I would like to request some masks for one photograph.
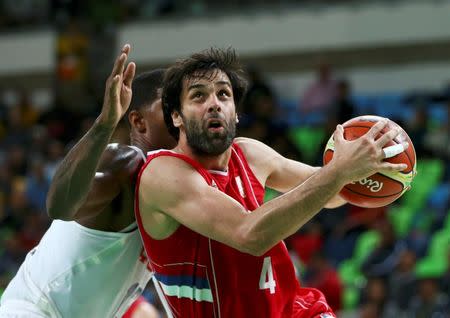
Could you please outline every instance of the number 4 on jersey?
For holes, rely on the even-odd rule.
[[[273,271],[271,261],[271,257],[269,256],[270,257],[265,257],[264,260],[262,269],[260,277],[259,286],[260,290],[270,289],[270,293],[274,295],[275,291],[276,283],[273,277]]]

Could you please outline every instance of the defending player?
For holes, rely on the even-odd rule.
[[[130,47],[126,45],[116,61],[106,85],[103,108],[95,123],[86,134],[72,149],[64,159],[54,176],[47,200],[48,214],[55,219],[37,247],[30,252],[18,272],[5,291],[1,300],[0,317],[121,317],[133,301],[137,299],[151,277],[133,212],[135,174],[143,162],[145,151],[173,146],[176,142],[168,133],[163,120],[161,101],[158,91],[162,84],[163,70],[157,70],[143,74],[134,79],[135,69],[134,62],[125,66]],[[131,128],[130,136],[132,146],[108,143],[119,121],[127,113]],[[131,88],[133,80],[133,98]]]
[[[234,51],[211,49],[179,61],[166,72],[163,88],[163,106],[166,123],[170,131],[179,141],[174,151],[157,151],[150,154],[139,176],[136,191],[136,216],[152,268],[175,317],[335,317],[319,290],[299,287],[292,263],[282,240],[295,232],[323,208],[332,199],[332,206],[342,203],[335,196],[346,183],[363,178],[377,171],[406,169],[404,165],[396,165],[383,162],[383,146],[397,135],[398,131],[391,131],[374,140],[386,123],[378,123],[363,137],[354,141],[345,141],[342,128],[338,127],[335,136],[336,148],[333,161],[323,168],[315,168],[286,159],[267,146],[255,140],[244,138],[235,138],[236,108],[244,95],[246,83],[240,76],[240,70]],[[264,186],[287,193],[263,205]]]

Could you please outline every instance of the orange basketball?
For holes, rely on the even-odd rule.
[[[392,141],[388,143],[385,147],[400,144],[405,141],[409,143],[409,147],[401,153],[391,158],[385,160],[392,163],[403,163],[407,164],[407,168],[400,172],[378,173],[364,179],[347,184],[341,191],[340,195],[351,204],[362,207],[371,208],[384,206],[389,204],[396,200],[411,187],[411,183],[416,173],[416,156],[414,147],[408,135],[399,125],[394,122],[389,120],[388,124],[383,130],[377,138],[390,129],[397,127],[401,128],[401,133]],[[351,119],[343,124],[344,130],[344,138],[347,140],[354,140],[365,134],[375,123],[385,118],[375,116],[362,116]],[[334,153],[334,141],[332,135],[327,144],[324,153],[323,160],[325,165],[331,161]]]

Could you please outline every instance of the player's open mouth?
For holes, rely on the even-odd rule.
[[[207,123],[207,127],[209,131],[215,132],[219,132],[223,130],[224,128],[223,121],[219,119],[209,119]]]

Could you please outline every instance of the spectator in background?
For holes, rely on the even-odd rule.
[[[29,157],[33,158],[34,157],[41,157],[45,155],[45,150],[49,141],[48,134],[46,128],[44,126],[36,124],[30,128],[30,145],[27,149],[27,153]]]
[[[367,282],[365,288],[362,292],[360,299],[362,307],[366,304],[371,304],[375,305],[381,313],[387,300],[387,287],[384,280],[379,278],[370,278]]]
[[[44,167],[45,164],[42,158],[33,158],[31,161],[31,170],[29,174],[26,179],[25,191],[29,202],[32,207],[37,210],[43,214],[45,214],[46,210],[46,197],[50,186],[50,182],[47,178],[45,174]]]
[[[407,124],[407,130],[416,151],[416,156],[420,157],[424,156],[426,152],[425,150],[424,139],[427,132],[427,128],[428,116],[425,105],[420,104],[416,106],[413,118]]]
[[[305,227],[295,234],[289,238],[288,237],[287,243],[292,250],[295,251],[299,258],[303,264],[308,265],[314,253],[322,249],[324,239],[323,234],[323,230],[321,224],[312,220],[312,221],[305,225]]]
[[[242,103],[242,109],[240,112],[240,128],[244,130],[253,130],[252,126],[260,124],[268,126],[268,129],[273,126],[276,113],[276,98],[273,90],[264,78],[260,70],[254,66],[250,66],[247,70],[247,73],[249,81],[249,87],[246,95]],[[267,138],[267,133],[263,136]]]
[[[320,252],[315,252],[312,257],[307,267],[307,270],[305,274],[304,281],[306,286],[319,289],[325,296],[329,305],[332,307],[333,311],[338,312],[342,307],[342,301],[343,289],[341,281],[337,272],[330,264],[324,254]]]
[[[264,78],[261,72],[257,67],[253,66],[248,66],[247,73],[249,81],[249,85],[247,93],[242,105],[243,105],[242,112],[246,114],[254,115],[259,118],[261,114],[263,117],[267,117],[273,110],[272,108],[268,111],[260,113],[261,103],[265,106],[270,106],[274,105],[276,99],[273,90]]]
[[[369,302],[364,304],[363,304],[360,309],[358,318],[380,318],[382,314],[382,311],[380,307],[374,302]]]
[[[419,259],[425,256],[427,252],[428,246],[430,242],[430,234],[432,231],[432,225],[435,220],[435,211],[428,202],[424,208],[419,208],[411,220],[409,226],[409,230],[407,234],[404,238],[404,240],[410,250],[414,252]]]
[[[402,254],[406,248],[405,243],[397,239],[392,224],[387,221],[377,223],[376,229],[380,234],[380,242],[376,248],[367,258],[362,265],[362,272],[368,277],[387,278],[393,271],[396,267]]]
[[[35,106],[34,106],[29,92],[25,90],[23,90],[19,92],[19,103],[15,106],[19,109],[22,123],[22,127],[29,129],[30,128],[37,122],[39,115],[38,111],[37,111]]]
[[[326,219],[334,220],[334,223],[329,224],[331,235],[327,236],[325,247],[327,254],[334,264],[336,265],[348,258],[352,257],[355,245],[358,238],[362,233],[375,227],[380,222],[385,222],[386,218],[386,207],[372,208],[364,208],[355,206],[350,204],[340,208],[340,209],[333,213],[333,216],[341,216],[337,218],[333,218],[329,215],[323,218],[325,222],[330,222]]]
[[[14,176],[24,176],[27,174],[28,168],[26,157],[27,157],[25,146],[21,144],[14,144],[9,146],[7,152],[6,164],[11,171]]]
[[[351,84],[346,79],[342,79],[337,82],[336,89],[336,96],[335,100],[333,104],[333,108],[336,114],[336,123],[343,123],[348,120],[355,116],[355,106],[351,98]]]
[[[399,262],[394,272],[390,275],[388,283],[389,289],[389,295],[394,305],[398,310],[400,312],[405,313],[411,300],[415,293],[417,284],[415,272],[416,256],[414,252],[410,250],[405,250],[400,254]]]
[[[277,114],[277,99],[273,90],[269,84],[264,78],[260,70],[253,66],[249,66],[247,72],[249,83],[249,89],[242,103],[242,111],[240,111],[238,130],[239,128],[239,135],[259,140],[269,145],[282,154],[290,156],[291,159],[299,159],[300,154],[295,147],[289,140],[286,128],[281,126],[276,120]]]
[[[361,309],[362,307],[361,317],[392,318],[398,318],[398,313],[389,298],[387,285],[384,279],[378,278],[370,278],[367,282],[366,288],[364,289],[362,294],[360,298],[361,302]]]
[[[447,296],[439,290],[439,286],[436,278],[431,278],[427,277],[423,278],[419,281],[418,291],[411,301],[408,310],[408,317],[417,318],[422,318],[439,317],[447,318],[450,311],[448,294]]]
[[[447,118],[443,119],[436,128],[432,130],[427,132],[424,138],[424,142],[426,149],[430,151],[432,156],[440,158],[446,162],[450,162],[450,100],[447,103]]]
[[[7,110],[7,119],[5,127],[6,131],[5,137],[2,141],[2,146],[21,145],[28,144],[30,140],[29,132],[24,125],[24,121],[22,117],[22,113],[20,107],[16,107],[16,105],[11,105]]]
[[[5,214],[5,218],[1,224],[15,231],[19,231],[23,227],[26,216],[32,213],[32,210],[25,193],[25,185],[24,181],[22,177],[14,177],[11,181],[11,189],[7,203]]]
[[[57,76],[59,81],[74,81],[81,80],[85,76],[87,63],[86,59],[86,55],[88,44],[88,38],[83,32],[77,20],[72,20],[67,25],[59,34],[57,41]]]
[[[279,128],[276,133],[270,134],[266,140],[266,143],[279,153],[285,157],[293,160],[300,161],[304,161],[300,149],[294,144],[289,136],[289,130]]]
[[[302,113],[321,112],[328,110],[332,105],[336,97],[337,89],[337,82],[333,79],[331,67],[327,62],[321,61],[323,62],[319,63],[316,71],[317,77],[315,81],[306,89],[301,100],[300,106],[300,110]]]
[[[58,140],[52,140],[48,143],[47,150],[47,158],[44,169],[45,173],[46,179],[50,182],[59,164],[62,160],[65,154],[64,148],[64,144]]]
[[[79,115],[86,115],[92,112],[93,104],[91,96],[92,92],[88,92],[88,69],[89,65],[88,50],[93,44],[89,42],[88,32],[87,24],[82,24],[79,20],[71,19],[64,28],[60,27],[56,40],[56,74],[57,78],[55,90],[55,97],[59,103],[56,105],[71,113]]]
[[[66,144],[74,138],[74,132],[78,132],[79,128],[80,120],[80,116],[76,113],[71,112],[65,109],[64,102],[56,97],[55,106],[46,112],[42,114],[39,120],[39,123],[46,127],[48,138],[55,139],[59,140]]]

